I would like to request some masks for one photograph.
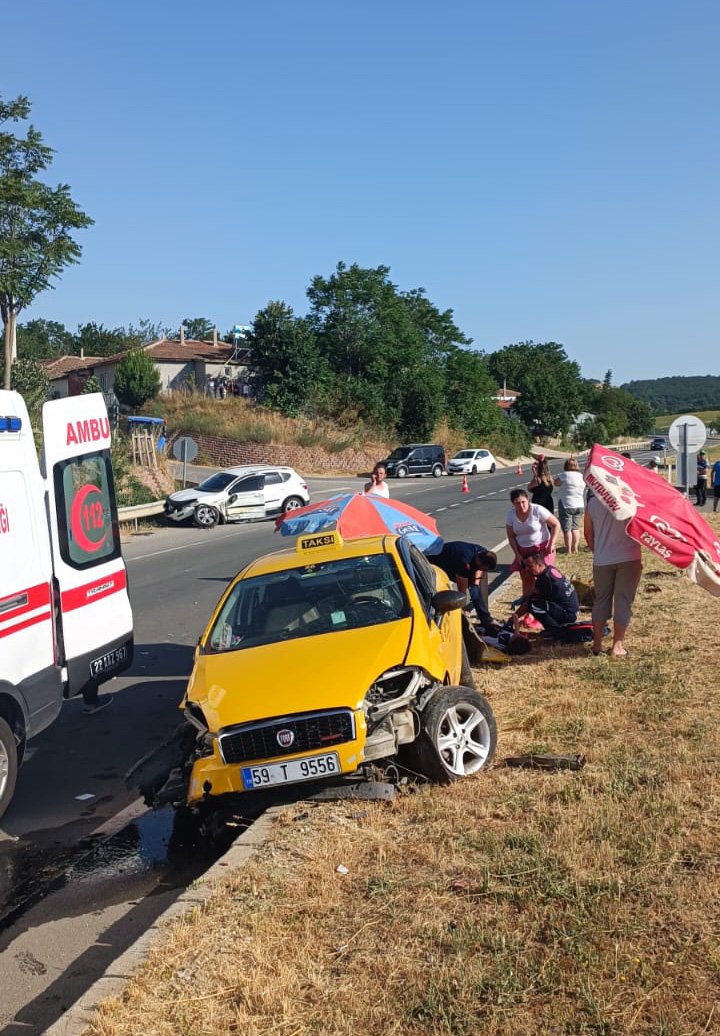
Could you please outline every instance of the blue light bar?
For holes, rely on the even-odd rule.
[[[19,417],[11,416],[7,416],[3,417],[0,417],[0,432],[19,432],[22,427],[22,421]]]

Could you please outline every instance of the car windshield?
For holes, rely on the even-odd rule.
[[[394,559],[385,553],[334,560],[241,580],[231,590],[206,641],[204,649],[206,653],[222,653],[294,639],[388,623],[410,615],[409,604]]]
[[[206,492],[218,492],[224,489],[237,479],[237,474],[232,474],[228,472],[217,472],[198,485],[198,490]]]
[[[407,447],[399,447],[394,450],[390,455],[388,459],[391,460],[399,460],[404,459],[408,456],[411,451],[411,448],[406,446]]]
[[[461,450],[455,455],[453,459],[459,460],[466,459],[473,459],[475,452],[474,450]]]

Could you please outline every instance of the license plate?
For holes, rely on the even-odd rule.
[[[113,670],[117,668],[126,661],[127,655],[127,647],[123,645],[97,658],[90,661],[89,665],[91,677],[95,677]]]
[[[242,768],[241,773],[245,790],[252,790],[277,784],[293,783],[336,775],[340,773],[339,760],[336,752],[299,759],[291,760],[285,763],[271,764]]]

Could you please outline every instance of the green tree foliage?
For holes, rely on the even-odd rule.
[[[118,364],[115,372],[114,391],[120,402],[134,408],[140,407],[147,401],[158,395],[160,388],[160,376],[149,354],[141,348],[133,348]]]
[[[466,434],[471,442],[484,442],[490,436],[504,430],[507,418],[492,397],[497,395],[497,385],[489,372],[486,358],[477,352],[466,349],[455,349],[448,355],[445,366],[445,398],[447,402],[448,420],[451,427]]]
[[[305,319],[296,317],[291,307],[280,301],[272,301],[257,313],[248,342],[253,360],[253,385],[256,398],[264,406],[278,409],[288,416],[313,413],[323,400],[328,386],[328,368],[321,357],[313,332]]]
[[[196,340],[211,340],[212,338],[215,325],[209,318],[204,317],[184,318],[182,324],[185,329],[185,334],[186,338]]]
[[[99,357],[110,356],[126,350],[132,344],[128,342],[126,331],[121,327],[110,330],[101,323],[90,322],[79,326],[73,342],[73,354],[78,355],[83,355],[87,357]]]
[[[655,415],[691,413],[698,410],[720,408],[720,376],[708,375],[704,376],[677,376],[643,380],[632,380],[621,387],[639,400],[647,404]]]
[[[48,397],[49,381],[44,368],[36,362],[30,359],[18,359],[12,366],[10,387],[22,395],[28,408],[32,424],[35,429],[39,429],[40,423],[42,406]]]
[[[17,358],[34,359],[46,359],[74,353],[73,336],[61,323],[43,319],[36,319],[17,325]]]
[[[131,323],[124,329],[124,333],[126,341],[129,345],[144,345],[168,338],[174,333],[172,329],[160,322],[155,322],[145,318],[140,318],[136,326]]]
[[[653,426],[653,418],[649,407],[633,398],[627,391],[609,386],[596,393],[594,412],[605,428],[608,442],[623,436],[642,436],[649,433]]]
[[[26,97],[20,96],[9,102],[0,101],[0,312],[5,332],[4,385],[9,388],[15,346],[17,317],[38,294],[50,287],[66,265],[79,261],[81,249],[72,236],[75,231],[88,227],[93,222],[71,199],[69,186],[61,184],[52,189],[37,177],[51,164],[53,150],[44,144],[38,131],[29,126],[25,137],[15,135],[7,129],[8,124],[22,122],[30,117],[31,105]]]
[[[566,433],[575,415],[581,411],[584,397],[584,392],[578,364],[568,358],[563,346],[555,342],[539,343],[524,341],[504,348],[487,356],[489,368],[499,386],[506,380],[507,386],[522,393],[515,407],[519,416],[533,433],[556,435]]]
[[[102,392],[102,388],[97,378],[93,375],[86,379],[85,383],[82,390],[82,394],[89,394],[91,393]]]

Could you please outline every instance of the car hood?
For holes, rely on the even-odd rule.
[[[223,492],[212,492],[202,491],[196,488],[188,488],[173,493],[169,495],[168,499],[176,504],[189,503],[202,499],[204,502],[208,502],[218,500],[222,498]]]
[[[408,649],[412,626],[411,618],[354,630],[341,631],[219,654],[197,655],[186,698],[201,705],[210,730],[214,732],[228,726],[296,713],[340,707],[358,708],[371,684],[381,673],[403,662]]]

